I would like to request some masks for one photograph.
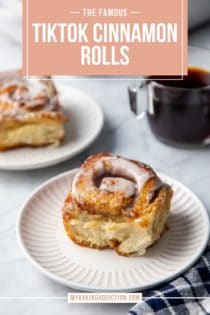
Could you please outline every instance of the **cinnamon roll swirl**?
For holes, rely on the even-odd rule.
[[[37,76],[32,78],[34,80],[28,80],[26,77],[22,76],[20,71],[14,71],[12,72],[8,72],[0,73],[0,150],[5,150],[17,147],[26,146],[34,146],[32,147],[43,146],[49,144],[59,145],[64,137],[64,126],[65,118],[60,107],[57,92],[54,84],[50,77]]]
[[[66,199],[62,210],[64,226],[69,237],[77,244],[99,249],[112,248],[116,250],[118,254],[126,256],[135,255],[143,255],[147,247],[151,246],[160,236],[164,229],[169,212],[172,190],[168,185],[163,183],[153,170],[148,166],[140,162],[132,160],[106,153],[101,153],[89,157],[81,166],[72,182],[70,191]]]

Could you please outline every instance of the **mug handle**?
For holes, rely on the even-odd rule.
[[[138,111],[138,94],[139,90],[140,90],[146,87],[147,84],[146,81],[142,81],[140,85],[134,84],[128,87],[129,102],[131,111],[135,114],[137,120],[139,120],[143,118],[145,116],[146,112],[145,110]]]

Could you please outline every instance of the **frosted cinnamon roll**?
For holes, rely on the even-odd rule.
[[[148,166],[140,162],[105,153],[90,156],[81,166],[71,184],[70,192],[66,198],[62,212],[64,225],[66,231],[69,237],[77,244],[99,249],[112,248],[116,250],[118,254],[126,256],[135,255],[143,255],[147,247],[151,246],[160,236],[164,229],[169,212],[172,194],[172,190],[168,185],[164,184],[152,169]]]
[[[59,145],[64,137],[64,126],[65,118],[59,103],[57,91],[53,82],[49,77],[37,76],[29,80],[26,77],[22,76],[20,71],[15,71],[9,72],[0,73],[0,151],[23,146],[29,146],[36,147],[50,144]]]

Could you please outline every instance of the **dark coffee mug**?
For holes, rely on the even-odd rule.
[[[183,80],[178,79],[175,77],[161,77],[157,78],[149,77],[141,82],[140,86],[129,86],[129,92],[130,107],[139,120],[146,114],[149,124],[154,135],[161,141],[170,144],[188,144],[192,145],[197,144],[210,144],[210,73],[207,69],[190,66],[187,76],[184,76]],[[138,107],[138,94],[140,90],[143,94],[141,98],[145,97],[145,91],[147,91],[147,102],[144,101],[143,104],[147,103],[144,109],[140,104]],[[138,111],[139,106],[141,108],[140,113]],[[210,51],[208,51],[208,52],[210,61]]]

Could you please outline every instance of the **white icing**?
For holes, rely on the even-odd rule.
[[[36,111],[43,112],[56,111],[58,104],[58,98],[56,93],[55,95],[53,90],[47,85],[45,81],[41,81],[41,77],[34,77],[33,80],[28,80],[23,77],[12,78],[7,78],[1,82],[0,89],[0,103],[4,103],[12,105],[5,109],[0,113],[3,115],[11,115],[20,116],[25,114],[29,112],[34,109]],[[6,90],[13,86],[17,87],[14,92],[10,93]]]
[[[122,189],[124,193],[129,195],[129,197],[131,193],[133,196],[133,190],[135,187],[135,192],[137,195],[141,191],[145,184],[152,175],[150,171],[142,166],[136,164],[126,159],[120,157],[114,156],[110,156],[104,157],[98,159],[88,170],[83,170],[82,167],[75,177],[72,183],[72,193],[78,198],[82,197],[85,192],[90,189],[95,187],[95,183],[94,179],[98,176],[108,175],[108,179],[106,178],[102,179],[102,183],[98,190],[117,191]],[[87,175],[89,179],[88,183],[88,187],[84,187],[78,191],[77,186],[81,175]],[[111,180],[116,179],[117,176],[123,179],[120,182],[118,177],[115,185],[112,185],[112,188],[108,188]],[[108,172],[106,169],[108,163]],[[126,189],[130,190],[127,193]]]
[[[39,95],[40,94],[45,94],[46,96],[47,92],[46,85],[41,82],[43,81],[37,80],[29,80],[28,83],[27,88],[28,86],[28,95],[32,98],[33,98]]]
[[[134,183],[133,182],[123,178],[119,177],[120,178],[114,177],[106,177],[102,179],[102,180],[99,188],[106,191],[111,192],[121,192],[123,193],[125,197],[130,197],[134,196],[136,192],[136,188]]]
[[[112,168],[109,173],[115,176],[120,176],[133,179],[136,183],[138,192],[140,192],[149,178],[151,177],[150,172],[144,168],[137,165],[131,161],[128,160],[120,157],[112,156],[114,157],[108,157],[104,158],[104,160],[109,162],[112,166]]]

